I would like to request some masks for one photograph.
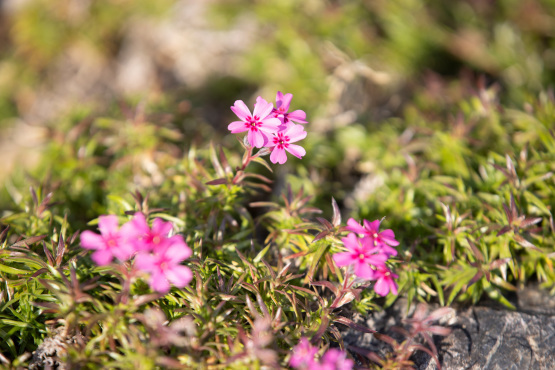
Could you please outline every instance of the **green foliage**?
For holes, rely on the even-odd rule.
[[[90,101],[50,124],[41,162],[27,173],[15,171],[0,191],[0,361],[13,367],[30,365],[30,353],[47,340],[64,341],[63,360],[71,367],[159,368],[252,368],[286,366],[292,348],[306,336],[323,351],[331,345],[344,347],[339,327],[372,331],[351,321],[346,312],[375,310],[395,303],[396,295],[380,300],[366,283],[354,282],[333,262],[332,255],[342,250],[345,216],[371,220],[386,216],[385,223],[402,243],[392,267],[398,275],[399,293],[414,301],[477,303],[486,296],[514,309],[507,294],[534,280],[555,295],[555,226],[553,222],[555,154],[552,38],[555,9],[548,1],[534,0],[520,4],[507,0],[490,3],[471,1],[305,1],[247,2],[215,2],[210,17],[222,31],[246,14],[260,24],[259,37],[243,57],[237,75],[221,83],[207,84],[199,92],[185,91],[190,106],[184,111],[173,95],[135,104],[125,97],[100,110]],[[12,31],[0,52],[5,57],[0,64],[0,126],[26,104],[30,91],[48,84],[47,69],[73,47],[84,48],[106,66],[120,50],[124,23],[135,16],[163,15],[173,1],[95,1],[76,17],[69,2],[36,1],[32,1],[9,19]],[[171,222],[194,252],[187,264],[194,271],[192,284],[164,295],[153,293],[143,276],[134,275],[129,262],[97,268],[80,245],[79,232],[96,227],[99,215],[115,214],[123,224],[140,211],[152,222],[157,217]],[[225,137],[200,114],[213,95],[225,101],[222,118],[235,95],[248,97],[258,85],[269,101],[276,90],[295,93],[295,104],[309,113],[307,155],[278,169],[248,147]],[[407,364],[414,350],[427,350],[411,341],[420,333],[413,333],[403,344],[382,336],[395,350],[385,358],[361,353],[386,368]]]

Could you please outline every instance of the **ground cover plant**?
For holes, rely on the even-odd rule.
[[[439,363],[435,341],[450,330],[436,322],[458,304],[472,304],[488,298],[515,310],[511,293],[537,281],[547,294],[555,294],[554,243],[555,98],[553,92],[553,8],[545,1],[527,1],[515,8],[509,0],[498,5],[459,0],[447,6],[439,2],[405,1],[306,2],[301,8],[289,1],[276,1],[272,8],[260,1],[245,6],[240,0],[215,4],[209,16],[224,29],[245,15],[260,21],[260,39],[248,48],[232,79],[216,79],[202,88],[157,92],[154,97],[115,97],[99,109],[92,97],[46,125],[46,146],[36,167],[12,172],[0,194],[0,362],[8,368],[44,366],[138,368],[411,368],[417,350]],[[52,65],[74,48],[93,51],[103,70],[125,46],[123,20],[146,13],[161,16],[167,3],[105,1],[83,10],[76,24],[70,10],[39,0],[8,18],[16,31],[0,49],[0,127],[11,124],[7,117],[25,113],[33,92],[50,83]],[[410,317],[394,336],[376,332],[352,316],[391,306],[400,295],[408,299]],[[388,351],[378,353],[342,343],[345,328],[364,332],[387,344]],[[425,302],[445,306],[426,316]]]
[[[355,360],[360,364],[390,368],[411,366],[410,355],[416,350],[425,351],[437,360],[437,352],[427,332],[445,335],[449,329],[420,329],[443,315],[444,311],[425,320],[422,309],[415,314],[416,331],[405,332],[409,340],[401,344],[386,335],[376,336],[392,346],[394,353],[384,359],[355,347],[346,352],[338,325],[370,333],[374,330],[351,320],[341,312],[346,304],[363,313],[391,303],[400,291],[411,299],[428,300],[434,298],[447,305],[456,299],[477,301],[484,293],[511,307],[503,295],[531,277],[553,287],[552,252],[548,251],[553,231],[545,180],[550,178],[553,135],[538,121],[533,131],[540,146],[529,140],[517,158],[492,154],[470,178],[435,175],[419,180],[409,153],[397,153],[407,161],[406,169],[389,170],[394,176],[386,181],[402,181],[388,191],[413,192],[402,211],[388,208],[389,194],[381,195],[382,202],[367,203],[391,215],[381,220],[350,218],[343,224],[340,207],[331,197],[332,214],[325,218],[302,187],[294,191],[289,184],[273,201],[270,192],[272,167],[292,160],[288,154],[306,160],[307,152],[300,146],[310,130],[305,113],[299,110],[288,113],[292,95],[277,93],[275,106],[259,96],[252,111],[240,100],[230,107],[240,120],[229,123],[230,133],[240,133],[237,146],[243,153],[214,145],[203,148],[192,147],[179,159],[158,162],[162,180],[145,190],[107,195],[103,212],[85,226],[92,230],[78,231],[68,220],[68,208],[57,200],[52,183],[43,182],[24,195],[12,188],[14,199],[20,196],[19,210],[3,217],[1,274],[4,284],[2,313],[3,361],[14,366],[43,360],[64,362],[70,366],[252,367],[351,368]],[[105,118],[85,122],[98,143],[82,155],[81,164],[90,169],[88,156],[110,156],[114,140],[134,140],[117,133],[122,127],[104,124]],[[133,165],[134,148],[125,145],[129,158],[112,158],[122,177]],[[431,215],[427,224],[415,224],[412,218],[424,213],[418,206],[433,210],[433,198],[441,211]],[[30,358],[29,353],[53,337],[59,340],[50,352]],[[137,112],[125,123],[148,133],[148,120]],[[545,94],[537,113],[553,114],[553,99]],[[537,173],[528,180],[516,171],[529,161]],[[83,143],[66,141],[64,151]],[[426,347],[413,341],[422,332]],[[390,225],[405,231],[405,235],[385,228]],[[473,195],[477,191],[476,201],[459,201]],[[523,111],[518,118],[532,120]],[[158,156],[158,142],[151,151]],[[522,130],[516,133],[530,136],[530,132]],[[424,134],[420,138],[438,143]],[[428,255],[414,258],[427,249]]]
[[[308,135],[302,124],[307,124],[305,112],[299,110],[288,112],[292,95],[278,92],[275,106],[258,96],[252,113],[240,99],[231,108],[240,120],[228,124],[232,133],[248,132],[240,141],[244,154],[234,171],[223,149],[212,147],[203,155],[189,151],[186,159],[165,170],[174,172],[170,189],[162,180],[155,196],[145,197],[137,190],[133,195],[135,205],[116,195],[110,196],[107,213],[90,222],[100,231],[74,231],[66,218],[56,214],[53,193],[31,187],[31,203],[21,212],[2,218],[6,226],[2,234],[4,257],[1,267],[8,297],[2,311],[13,315],[4,317],[2,334],[6,340],[4,362],[18,364],[29,360],[28,355],[48,333],[60,333],[61,341],[49,360],[82,366],[251,367],[289,365],[298,368],[351,368],[354,362],[347,357],[336,322],[372,333],[341,314],[340,308],[355,299],[373,282],[374,292],[368,291],[367,305],[371,297],[397,293],[396,276],[390,269],[390,258],[397,255],[395,233],[390,229],[380,231],[380,221],[359,223],[351,218],[345,226],[341,224],[341,213],[334,199],[331,221],[319,217],[311,220],[305,216],[322,212],[309,205],[310,197],[301,189],[295,193],[288,187],[280,203],[253,201],[249,206],[270,209],[255,220],[245,204],[253,190],[267,192],[272,180],[261,174],[247,171],[250,163],[258,163],[273,171],[263,157],[269,155],[270,162],[283,164],[288,160],[286,152],[301,158],[307,153],[297,143]],[[264,237],[257,236],[260,221],[267,225]],[[17,236],[21,230],[31,230],[34,237]],[[321,351],[322,363],[314,356]],[[36,366],[38,360],[36,355],[30,364]],[[188,266],[181,265],[188,258]]]

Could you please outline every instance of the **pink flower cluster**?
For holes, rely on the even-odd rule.
[[[330,349],[325,353],[319,362],[315,357],[318,351],[318,348],[311,345],[308,339],[303,337],[297,345],[293,349],[293,353],[288,364],[292,367],[296,369],[321,370],[352,370],[354,363],[352,360],[347,358],[347,354],[344,352],[334,348]]]
[[[332,258],[339,267],[348,266],[352,266],[355,275],[361,279],[375,281],[374,290],[381,296],[386,296],[390,291],[394,294],[397,294],[397,285],[394,279],[399,277],[390,271],[385,262],[389,257],[398,255],[394,247],[400,244],[395,238],[394,232],[390,229],[379,232],[380,223],[379,219],[372,222],[364,220],[362,225],[352,218],[347,221],[347,230],[352,232],[346,238],[342,238],[343,243],[347,251],[335,254]]]
[[[136,213],[132,220],[119,227],[118,219],[115,215],[99,216],[99,223],[100,235],[88,230],[80,234],[82,248],[96,251],[90,257],[99,266],[109,265],[115,256],[119,261],[124,262],[135,256],[134,267],[138,270],[150,274],[149,284],[152,289],[158,292],[167,293],[170,289],[170,283],[180,288],[186,286],[192,279],[192,274],[190,268],[180,265],[183,261],[191,256],[192,252],[181,235],[169,236],[173,228],[171,223],[156,218],[150,228],[146,219],[142,213]]]
[[[252,115],[243,101],[237,100],[230,109],[239,117],[240,121],[234,121],[228,125],[228,129],[233,133],[239,133],[247,131],[247,139],[250,146],[258,148],[267,147],[271,152],[270,159],[272,163],[277,163],[284,164],[287,160],[286,151],[301,159],[306,153],[305,149],[294,143],[303,139],[307,136],[307,133],[302,125],[298,125],[293,122],[304,124],[307,123],[305,111],[297,110],[289,112],[290,103],[293,95],[289,93],[284,95],[279,91],[276,96],[276,107],[259,96],[256,101]]]

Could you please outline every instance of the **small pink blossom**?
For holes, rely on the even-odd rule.
[[[371,244],[382,248],[383,252],[389,256],[396,256],[398,252],[391,246],[396,246],[400,244],[395,238],[394,232],[390,229],[379,232],[380,220],[376,220],[372,222],[365,220],[363,221],[364,227],[358,223],[354,218],[350,218],[347,223],[347,230],[364,235],[364,238]]]
[[[134,252],[133,248],[129,241],[131,234],[129,229],[125,226],[120,229],[118,219],[115,215],[99,216],[98,227],[100,231],[100,235],[88,230],[82,232],[80,236],[81,242],[81,246],[86,249],[96,250],[91,256],[92,260],[99,266],[104,266],[110,263],[114,257],[121,261],[125,261],[129,259]]]
[[[290,124],[290,126],[279,132],[274,135],[271,141],[267,146],[269,146],[271,151],[270,160],[273,163],[284,164],[287,160],[286,151],[301,159],[306,153],[305,149],[298,145],[292,143],[302,140],[307,136],[307,133],[301,125]]]
[[[345,247],[348,251],[334,254],[333,259],[339,267],[354,265],[354,271],[355,275],[363,279],[370,280],[374,279],[374,268],[380,266],[384,266],[388,256],[382,252],[380,247],[369,244],[367,240],[358,238],[355,234],[351,233],[346,238],[342,238],[342,241]]]
[[[306,118],[306,113],[301,110],[296,110],[292,112],[288,112],[293,95],[289,93],[284,95],[282,92],[278,91],[276,95],[276,107],[272,111],[273,116],[280,119],[284,125],[288,126],[291,121],[304,124],[307,123]]]
[[[394,279],[398,278],[398,275],[394,274],[390,270],[387,266],[378,266],[375,271],[374,278],[376,281],[374,287],[375,292],[382,297],[388,295],[390,291],[395,295],[398,295],[397,285]]]
[[[308,339],[303,337],[299,342],[293,349],[293,352],[290,359],[289,364],[291,367],[299,369],[314,369],[318,364],[316,360],[315,361],[315,356],[318,352],[318,348],[311,345]]]
[[[321,359],[321,363],[318,369],[321,370],[350,370],[353,368],[354,364],[353,360],[347,358],[347,353],[336,348],[332,348],[327,351]]]
[[[171,237],[169,235],[173,228],[172,222],[164,222],[161,218],[156,218],[152,223],[152,228],[150,228],[145,217],[141,212],[136,212],[132,220],[125,225],[133,236],[131,240],[136,251],[153,251],[159,248],[163,248],[182,239],[178,234]]]
[[[262,98],[258,97],[252,114],[243,101],[239,100],[235,101],[234,106],[231,106],[231,110],[239,117],[241,121],[234,121],[228,125],[228,129],[233,133],[239,133],[248,131],[247,137],[249,144],[253,147],[260,148],[268,144],[271,139],[271,135],[277,132],[281,122],[278,118],[274,118],[271,114],[273,108],[273,104],[268,102]]]
[[[186,286],[192,279],[192,271],[187,267],[181,265],[181,262],[190,257],[192,252],[182,238],[178,238],[173,240],[171,244],[166,244],[153,253],[140,252],[135,258],[135,267],[140,270],[150,273],[149,285],[155,291],[162,293],[167,293],[170,289],[170,283],[180,288]]]

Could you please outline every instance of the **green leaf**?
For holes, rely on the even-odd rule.
[[[456,282],[451,292],[447,301],[447,304],[450,305],[453,301],[462,288],[470,282],[470,281],[478,271],[478,269],[470,267],[462,273],[456,275]]]
[[[306,281],[311,281],[318,266],[320,260],[323,255],[329,247],[329,244],[325,243],[321,243],[321,244],[316,251],[316,253],[312,256],[312,260],[306,277]]]
[[[265,248],[261,250],[253,260],[254,263],[259,263],[266,254],[269,249],[271,245],[272,244],[268,244]]]
[[[22,275],[26,275],[31,273],[31,271],[27,270],[23,270],[12,267],[6,265],[0,264],[0,271],[5,273],[12,274]]]

